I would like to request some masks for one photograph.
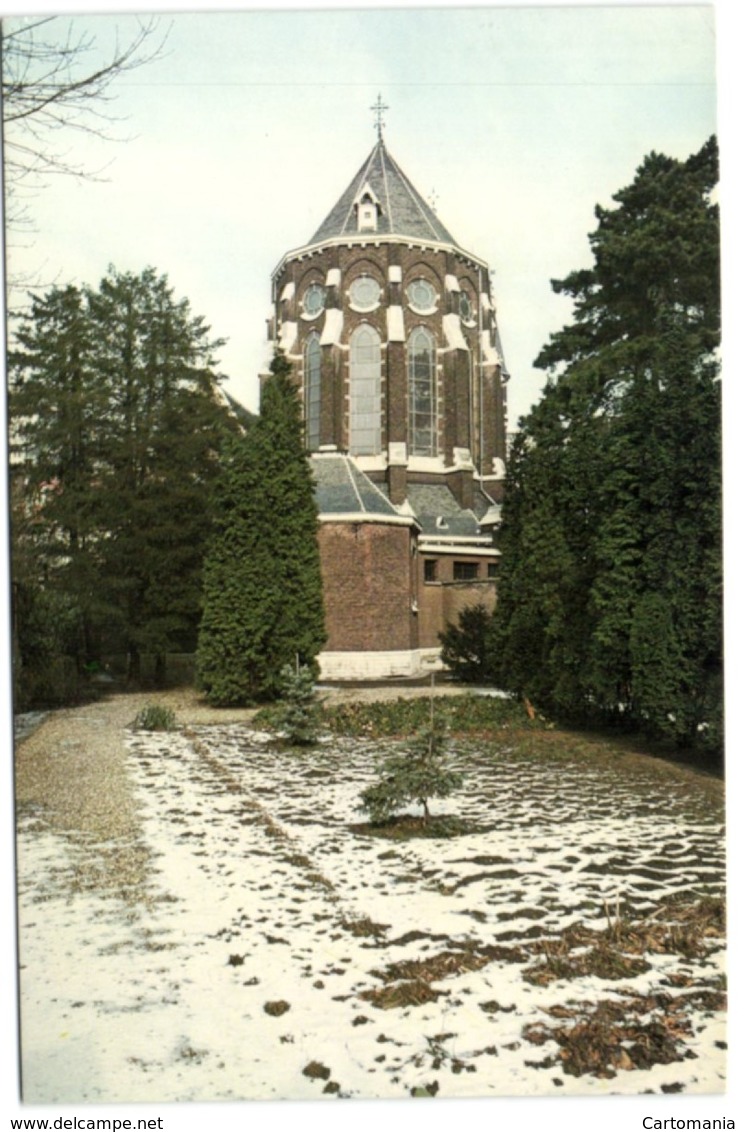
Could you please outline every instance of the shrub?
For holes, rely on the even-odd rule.
[[[177,726],[175,713],[171,708],[158,704],[147,704],[137,715],[133,724],[133,729],[149,731],[173,731]]]
[[[321,718],[324,729],[336,734],[375,738],[409,736],[429,724],[430,704],[426,697],[373,702],[356,702],[322,707]],[[501,732],[508,726],[543,727],[545,723],[537,717],[533,724],[527,717],[525,708],[511,699],[494,696],[460,695],[439,697],[437,712],[452,734],[485,734]]]
[[[488,629],[491,621],[491,616],[482,604],[460,610],[457,624],[449,623],[444,631],[438,635],[442,648],[442,659],[457,680],[467,683],[484,683],[491,682],[490,677],[487,652]]]
[[[36,668],[17,665],[14,674],[15,711],[25,711],[33,708],[46,707],[52,708],[68,706],[79,702],[82,698],[85,686],[79,677],[74,660],[71,656],[54,656],[48,658],[44,665]]]

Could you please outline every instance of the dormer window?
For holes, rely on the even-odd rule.
[[[355,198],[354,205],[357,218],[357,225],[358,231],[377,231],[379,217],[382,213],[381,203],[367,181]]]
[[[377,228],[377,213],[374,205],[370,202],[364,202],[359,206],[358,221],[358,226],[360,231],[364,231],[369,230],[374,232]]]

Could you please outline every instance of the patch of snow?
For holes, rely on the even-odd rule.
[[[14,716],[13,723],[14,738],[16,742],[20,742],[34,731],[47,717],[49,713],[42,711],[31,711],[33,712],[19,713]]]
[[[439,814],[456,814],[480,830],[451,840],[391,841],[357,832],[359,791],[372,780],[384,742],[338,739],[304,752],[268,748],[268,736],[237,724],[194,727],[194,741],[182,733],[134,733],[128,739],[140,824],[129,851],[145,853],[145,879],[138,891],[90,890],[77,884],[85,857],[101,850],[44,829],[37,814],[21,825],[19,841],[23,1063],[27,1103],[144,1102],[322,1098],[325,1083],[302,1072],[313,1060],[323,1064],[344,1097],[401,1098],[437,1079],[440,1097],[555,1096],[559,1076],[563,1095],[636,1094],[680,1083],[686,1093],[720,1092],[724,1088],[723,1017],[698,1009],[691,1012],[693,1058],[603,1080],[587,1075],[575,1078],[540,1063],[557,1045],[534,1046],[523,1037],[524,1026],[547,1021],[549,1007],[654,991],[684,967],[704,981],[722,972],[721,950],[700,961],[649,953],[650,970],[619,983],[588,976],[534,987],[522,978],[526,963],[501,960],[436,981],[437,1001],[381,1011],[363,996],[384,986],[381,972],[390,962],[422,962],[455,947],[520,946],[537,935],[549,938],[573,923],[605,927],[604,900],[613,907],[618,895],[640,914],[676,893],[721,891],[723,880],[723,829],[689,783],[600,764],[535,759],[455,743],[453,757],[469,776],[464,791],[436,804]],[[378,935],[364,934],[371,922],[381,925]]]

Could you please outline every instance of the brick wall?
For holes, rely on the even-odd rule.
[[[490,611],[494,608],[496,600],[496,582],[487,578],[487,560],[467,555],[439,555],[433,558],[437,563],[437,581],[428,583],[424,579],[424,561],[431,556],[425,554],[416,558],[419,643],[420,648],[439,647],[438,633],[443,631],[448,624],[457,622],[461,610],[467,607],[482,604]],[[452,581],[454,560],[463,561],[472,561],[478,564],[479,576],[475,581]]]
[[[325,649],[329,651],[388,650],[416,648],[416,617],[412,612],[413,590],[410,527],[379,523],[323,522],[318,530],[323,575],[327,638]]]
[[[393,304],[403,308],[405,338],[420,324],[433,332],[439,353],[437,358],[438,446],[448,465],[453,461],[453,447],[470,448],[476,464],[482,447],[481,473],[490,475],[493,455],[504,456],[504,393],[498,372],[488,365],[480,372],[481,346],[478,333],[493,316],[487,311],[479,315],[479,267],[462,254],[404,243],[373,242],[325,246],[285,262],[274,284],[278,298],[277,325],[284,321],[298,322],[298,338],[290,354],[300,385],[303,379],[303,352],[307,335],[324,327],[323,311],[314,320],[303,317],[302,298],[310,283],[325,285],[329,269],[340,270],[341,284],[327,288],[327,307],[344,310],[344,326],[340,347],[325,346],[322,376],[321,443],[348,449],[349,355],[346,347],[355,328],[364,322],[374,327],[384,344],[382,374],[381,442],[384,453],[389,443],[406,441],[407,388],[405,343],[388,343],[386,308]],[[473,305],[473,322],[460,324],[469,351],[448,349],[443,330],[443,314],[458,314],[458,294],[446,288],[445,275],[454,275]],[[373,311],[361,312],[351,309],[347,292],[353,279],[363,273],[372,276],[382,288],[380,305]],[[439,297],[435,314],[421,315],[409,309],[406,293],[407,284],[422,276],[434,285]],[[280,301],[285,284],[292,280],[296,286],[293,298]],[[403,282],[389,282],[389,266],[400,267]],[[488,274],[482,269],[482,288],[489,287]]]

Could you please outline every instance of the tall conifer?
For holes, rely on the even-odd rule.
[[[200,609],[202,555],[208,526],[208,496],[217,468],[216,455],[224,434],[236,425],[220,401],[213,352],[219,345],[201,319],[192,315],[187,300],[177,300],[165,277],[148,268],[140,274],[116,272],[112,267],[97,288],[56,288],[32,302],[30,311],[20,317],[10,356],[12,435],[19,454],[14,466],[14,584],[18,587],[41,586],[75,612],[79,628],[71,647],[80,666],[106,652],[128,652],[131,676],[138,676],[140,653],[193,650]]]
[[[213,517],[214,533],[205,564],[204,609],[199,639],[198,668],[200,680],[213,704],[240,704],[276,698],[282,690],[282,669],[289,664],[314,665],[325,638],[316,510],[312,477],[303,445],[300,405],[287,360],[278,352],[262,392],[260,416],[243,437],[233,441],[224,454],[223,472],[214,496]]]
[[[554,334],[536,362],[552,376],[540,402],[522,423],[509,470],[503,525],[499,601],[491,638],[497,676],[510,690],[535,697],[548,708],[574,717],[624,720],[653,734],[687,744],[719,736],[722,712],[720,403],[716,350],[719,340],[719,228],[714,192],[718,175],[716,143],[713,138],[686,162],[651,153],[630,186],[615,194],[616,208],[595,210],[599,225],[591,237],[595,265],[552,283],[555,291],[571,296],[576,304],[573,324]]]

